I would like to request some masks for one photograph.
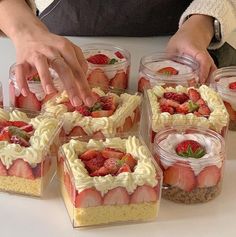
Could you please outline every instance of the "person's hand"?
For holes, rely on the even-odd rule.
[[[88,106],[92,106],[95,102],[86,78],[87,62],[80,48],[67,39],[63,37],[51,33],[46,29],[41,32],[35,32],[32,34],[20,35],[20,37],[15,37],[13,40],[16,50],[16,64],[15,68],[16,80],[22,94],[26,96],[29,92],[29,90],[26,79],[26,75],[29,74],[32,69],[36,69],[40,77],[43,88],[47,95],[56,91],[52,81],[49,70],[49,67],[53,68],[58,74],[62,81],[73,106],[79,106],[83,102]]]
[[[211,41],[213,34],[213,27],[212,18],[208,16],[202,15],[192,15],[180,28],[170,39],[167,45],[167,52],[175,52],[181,54],[186,54],[191,56],[199,62],[200,66],[200,82],[202,83],[206,82],[211,74],[216,68],[216,66],[212,58],[208,52],[207,49]]]

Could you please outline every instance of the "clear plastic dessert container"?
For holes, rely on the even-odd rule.
[[[164,129],[156,134],[154,142],[154,156],[157,162],[163,170],[163,178],[162,197],[175,202],[188,204],[197,203],[203,203],[214,199],[221,193],[224,169],[224,165],[226,158],[225,143],[223,137],[212,130],[195,127],[182,126]]]
[[[121,133],[134,132],[139,130],[140,117],[142,101],[142,95],[139,93],[126,90],[110,88],[93,87],[92,92],[97,101],[91,108],[84,105],[73,107],[70,102],[67,93],[64,91],[44,104],[43,111],[51,113],[56,117],[61,117],[64,122],[60,137],[85,136],[90,136],[90,137],[103,139],[106,137],[111,137]]]
[[[92,85],[96,85],[101,86],[105,88],[108,87],[112,87],[122,89],[127,89],[129,84],[129,79],[131,58],[130,54],[127,50],[111,44],[95,43],[89,43],[91,44],[82,45],[81,48],[84,55],[87,60],[88,64],[87,78],[88,82]]]
[[[170,87],[165,88],[161,86],[155,86],[145,91],[143,110],[141,117],[141,132],[150,146],[153,143],[155,134],[164,128],[168,128],[179,125],[186,125],[197,126],[211,129],[222,135],[225,139],[227,136],[229,119],[229,115],[223,102],[219,94],[211,88],[205,85],[203,85],[198,88],[178,86],[174,88]]]
[[[142,93],[145,87],[149,88],[153,85],[160,85],[164,87],[168,87],[169,86],[174,87],[180,85],[187,87],[198,87],[199,83],[199,63],[195,59],[188,55],[182,55],[175,53],[160,52],[156,52],[142,57],[140,61],[139,73],[138,80],[138,91]]]
[[[31,112],[23,110],[6,107],[4,109],[0,108],[0,177],[0,191],[37,197],[43,197],[45,191],[55,174],[57,161],[57,157],[58,137],[60,129],[62,125],[61,121],[50,116],[36,112]]]
[[[211,77],[211,79],[210,86],[213,88],[219,93],[223,100],[229,114],[230,120],[229,125],[229,129],[235,131],[236,131],[236,66],[232,66],[230,67],[225,67],[218,69],[214,71]]]
[[[14,64],[10,67],[9,74],[9,94],[10,106],[12,106],[32,111],[40,111],[43,104],[49,99],[53,97],[57,93],[47,94],[45,93],[42,86],[38,73],[35,71],[30,72],[30,74],[26,76],[27,81],[30,92],[26,97],[22,94],[18,86],[16,81],[15,70],[15,64]],[[53,80],[54,86],[58,92],[63,90],[63,85],[58,75],[53,69],[49,68],[50,73]]]
[[[116,137],[114,138],[108,138],[104,141],[91,139],[86,141],[78,139],[72,139],[62,145],[59,151],[58,162],[58,172],[60,183],[61,193],[71,221],[74,228],[81,227],[131,222],[148,221],[156,220],[158,214],[160,202],[162,179],[162,172],[144,142],[138,136],[130,136],[125,138]]]

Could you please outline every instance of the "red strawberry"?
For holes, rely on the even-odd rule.
[[[124,123],[123,126],[122,132],[129,132],[133,126],[133,123],[131,117],[130,116],[126,118]]]
[[[137,107],[134,111],[135,116],[134,114],[133,124],[139,123],[140,122],[141,114],[139,107],[138,109]]]
[[[193,171],[187,164],[183,164],[183,163],[178,162],[168,168],[164,171],[164,178],[163,183],[168,185],[175,186],[185,191],[189,192],[193,190],[196,186],[196,181],[195,176]]]
[[[91,116],[94,118],[108,117],[112,115],[114,111],[112,110],[99,110],[91,112]]]
[[[109,87],[109,80],[108,78],[101,69],[94,69],[89,75],[87,79],[89,83],[90,84],[96,86],[101,86],[105,89]]]
[[[75,107],[72,105],[70,101],[66,101],[66,102],[61,103],[67,107],[67,111],[70,112],[74,112],[75,111]]]
[[[224,101],[224,103],[228,113],[229,113],[230,120],[235,121],[236,121],[236,110],[235,112],[231,105],[227,102]]]
[[[101,131],[98,131],[94,133],[92,137],[93,139],[98,140],[104,140],[105,138],[105,137]]]
[[[23,121],[12,121],[10,122],[12,126],[15,126],[20,128],[21,127],[28,125],[29,124]]]
[[[159,73],[167,75],[177,75],[179,73],[178,70],[174,69],[176,68],[170,67],[166,67],[164,68],[163,68],[157,71]]]
[[[36,164],[38,165],[34,168],[33,169],[34,177],[36,178],[44,176],[49,170],[51,165],[51,160],[48,156],[43,162]],[[60,161],[63,162],[63,161],[64,160]]]
[[[7,176],[7,170],[5,166],[3,164],[1,160],[0,161],[0,176]]]
[[[206,103],[202,98],[198,100],[197,99],[196,104],[199,106],[206,105]]]
[[[75,201],[75,207],[78,208],[85,208],[99,206],[102,204],[102,198],[100,194],[100,192],[95,189],[91,188],[87,189],[86,189],[81,192],[77,194]]]
[[[200,158],[206,154],[205,148],[199,143],[197,141],[191,140],[185,140],[183,141],[177,145],[175,149],[177,154],[180,156],[185,157],[189,157]]]
[[[97,54],[93,55],[88,58],[87,57],[87,61],[93,64],[108,64],[110,60],[106,55],[102,54]]]
[[[81,106],[78,106],[75,108],[76,110],[77,111],[84,116],[91,116],[91,112],[89,107],[84,105],[79,105]]]
[[[128,79],[125,72],[121,71],[123,72],[118,72],[110,81],[110,86],[115,87],[113,88],[126,89],[128,86]]]
[[[116,174],[117,175],[124,172],[130,172],[128,173],[132,172],[129,165],[127,164],[123,164],[119,169]]]
[[[203,115],[204,116],[209,116],[211,112],[211,111],[207,105],[203,105],[199,107],[198,112],[199,113]]]
[[[25,97],[22,95],[21,94],[17,97],[16,98],[16,107],[23,108],[27,110],[36,111],[40,111],[41,109],[41,103],[32,92],[29,92],[27,96]]]
[[[121,162],[122,161],[127,164],[130,168],[132,170],[133,170],[137,163],[137,160],[133,158],[133,156],[131,154],[127,153],[121,158]]]
[[[198,186],[199,188],[210,187],[214,186],[220,181],[221,175],[220,169],[217,166],[213,165],[212,166],[208,166],[206,167],[198,174],[197,179]]]
[[[189,96],[185,93],[181,93],[169,92],[165,92],[163,95],[164,98],[166,99],[170,99],[176,101],[181,104],[189,100]]]
[[[107,192],[104,196],[103,204],[106,205],[125,205],[129,203],[129,195],[126,189],[121,187],[117,187],[117,188],[112,189]]]
[[[160,105],[161,112],[168,112],[170,114],[174,114],[175,113],[175,109],[172,107],[167,105],[161,104],[163,105]]]
[[[28,124],[25,126],[21,127],[22,130],[28,133],[32,132],[34,130],[33,125],[29,124]]]
[[[9,143],[11,136],[8,130],[9,129],[4,128],[4,130],[3,128],[0,134],[0,141],[8,141]]]
[[[138,91],[140,92],[144,92],[142,91],[146,88],[149,88],[150,86],[150,81],[143,77],[141,77],[138,82]]]
[[[136,188],[136,189],[132,195],[130,201],[130,203],[136,203],[134,204],[140,203],[151,202],[155,202],[157,199],[158,198],[157,193],[154,188],[151,187],[147,185],[143,185]]]
[[[200,98],[201,100],[201,95],[200,94],[196,89],[190,88],[188,91],[188,95],[191,101],[192,100],[193,102],[197,102]]]
[[[107,159],[106,159],[104,163],[104,167],[106,167],[109,171],[110,174],[116,174],[120,167],[121,167],[122,163],[119,159],[111,158]]]
[[[103,156],[102,158],[101,152],[99,155],[89,160],[83,160],[84,163],[86,168],[87,169],[89,173],[91,173],[99,169],[103,166],[105,158]]]
[[[69,173],[65,172],[64,175],[64,184],[68,194],[73,204],[74,204],[75,200],[75,189],[70,177]]]
[[[83,130],[84,129],[79,126],[77,126],[73,128],[69,134],[69,136],[85,136],[88,134]]]
[[[236,80],[235,82],[231,82],[229,85],[229,89],[236,90]]]
[[[36,177],[34,177],[32,169],[30,165],[22,159],[18,159],[14,160],[12,165],[11,166],[8,171],[8,175],[11,176],[21,177],[27,179],[32,179],[32,180]]]
[[[102,166],[102,167],[95,171],[91,173],[90,174],[91,177],[98,176],[105,176],[109,174],[110,174],[109,169],[105,168],[107,167]]]
[[[160,105],[160,106],[165,105],[165,106],[169,106],[175,108],[179,107],[180,104],[178,102],[171,99],[168,99],[162,98],[158,101]],[[186,101],[185,103],[187,103]]]
[[[180,105],[176,108],[176,112],[179,113],[186,114],[191,112],[192,113],[198,109],[199,107],[198,105],[190,100],[189,101],[184,103]]]
[[[79,156],[79,157],[82,161],[86,161],[97,157],[100,156],[101,156],[101,152],[96,150],[90,149],[92,150],[88,150],[84,152],[84,153]]]
[[[103,96],[99,98],[98,103],[103,110],[111,110],[115,111],[116,107],[117,107],[115,99],[113,96]]]
[[[124,156],[124,152],[121,151],[113,148],[104,148],[101,152],[102,156],[107,159],[109,158],[113,158],[120,159]]]
[[[123,59],[124,57],[121,53],[120,51],[117,51],[114,53],[118,58]]]

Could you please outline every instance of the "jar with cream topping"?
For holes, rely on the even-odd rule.
[[[218,69],[214,71],[211,77],[211,81],[210,84],[212,88],[213,88],[219,93],[223,100],[229,114],[230,120],[229,125],[229,129],[235,131],[236,131],[236,66],[232,66],[228,67],[225,67]]]
[[[162,197],[170,200],[176,202],[188,204],[195,203],[202,203],[212,200],[220,194],[222,187],[224,165],[226,153],[225,152],[225,145],[223,137],[214,131],[197,127],[179,126],[162,130],[156,134],[154,142],[154,156],[156,160],[162,168],[163,172],[163,184]]]
[[[17,84],[15,74],[15,64],[14,64],[10,67],[9,74],[9,87],[10,105],[15,107],[24,109],[32,111],[40,111],[43,104],[51,98],[57,94],[55,93],[54,93],[47,95],[43,89],[38,73],[35,71],[30,72],[30,74],[26,75],[28,86],[30,91],[26,97],[22,94]],[[50,73],[53,80],[54,85],[58,92],[63,90],[63,85],[58,75],[53,69],[49,68]]]
[[[88,63],[87,79],[89,83],[94,86],[101,86],[104,88],[112,87],[122,89],[127,89],[129,84],[130,64],[130,54],[127,50],[114,45],[101,43],[89,43],[91,44],[82,45],[81,48],[84,55]]]
[[[178,85],[186,86],[187,87],[191,86],[193,87],[197,87],[199,83],[199,63],[193,58],[187,55],[180,55],[176,53],[171,53],[157,52],[141,57],[140,64],[138,80],[138,91],[143,92],[144,87],[149,87],[153,84],[157,85],[161,85],[165,87],[169,86],[174,87]]]

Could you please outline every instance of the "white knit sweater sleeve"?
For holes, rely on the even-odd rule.
[[[189,16],[193,14],[202,14],[211,16],[215,18],[220,22],[221,26],[222,39],[220,42],[216,43],[211,43],[209,47],[210,49],[214,49],[218,48],[223,45],[223,44],[234,30],[236,30],[236,0],[194,0],[181,16],[179,23],[179,27],[181,26],[188,17]]]

